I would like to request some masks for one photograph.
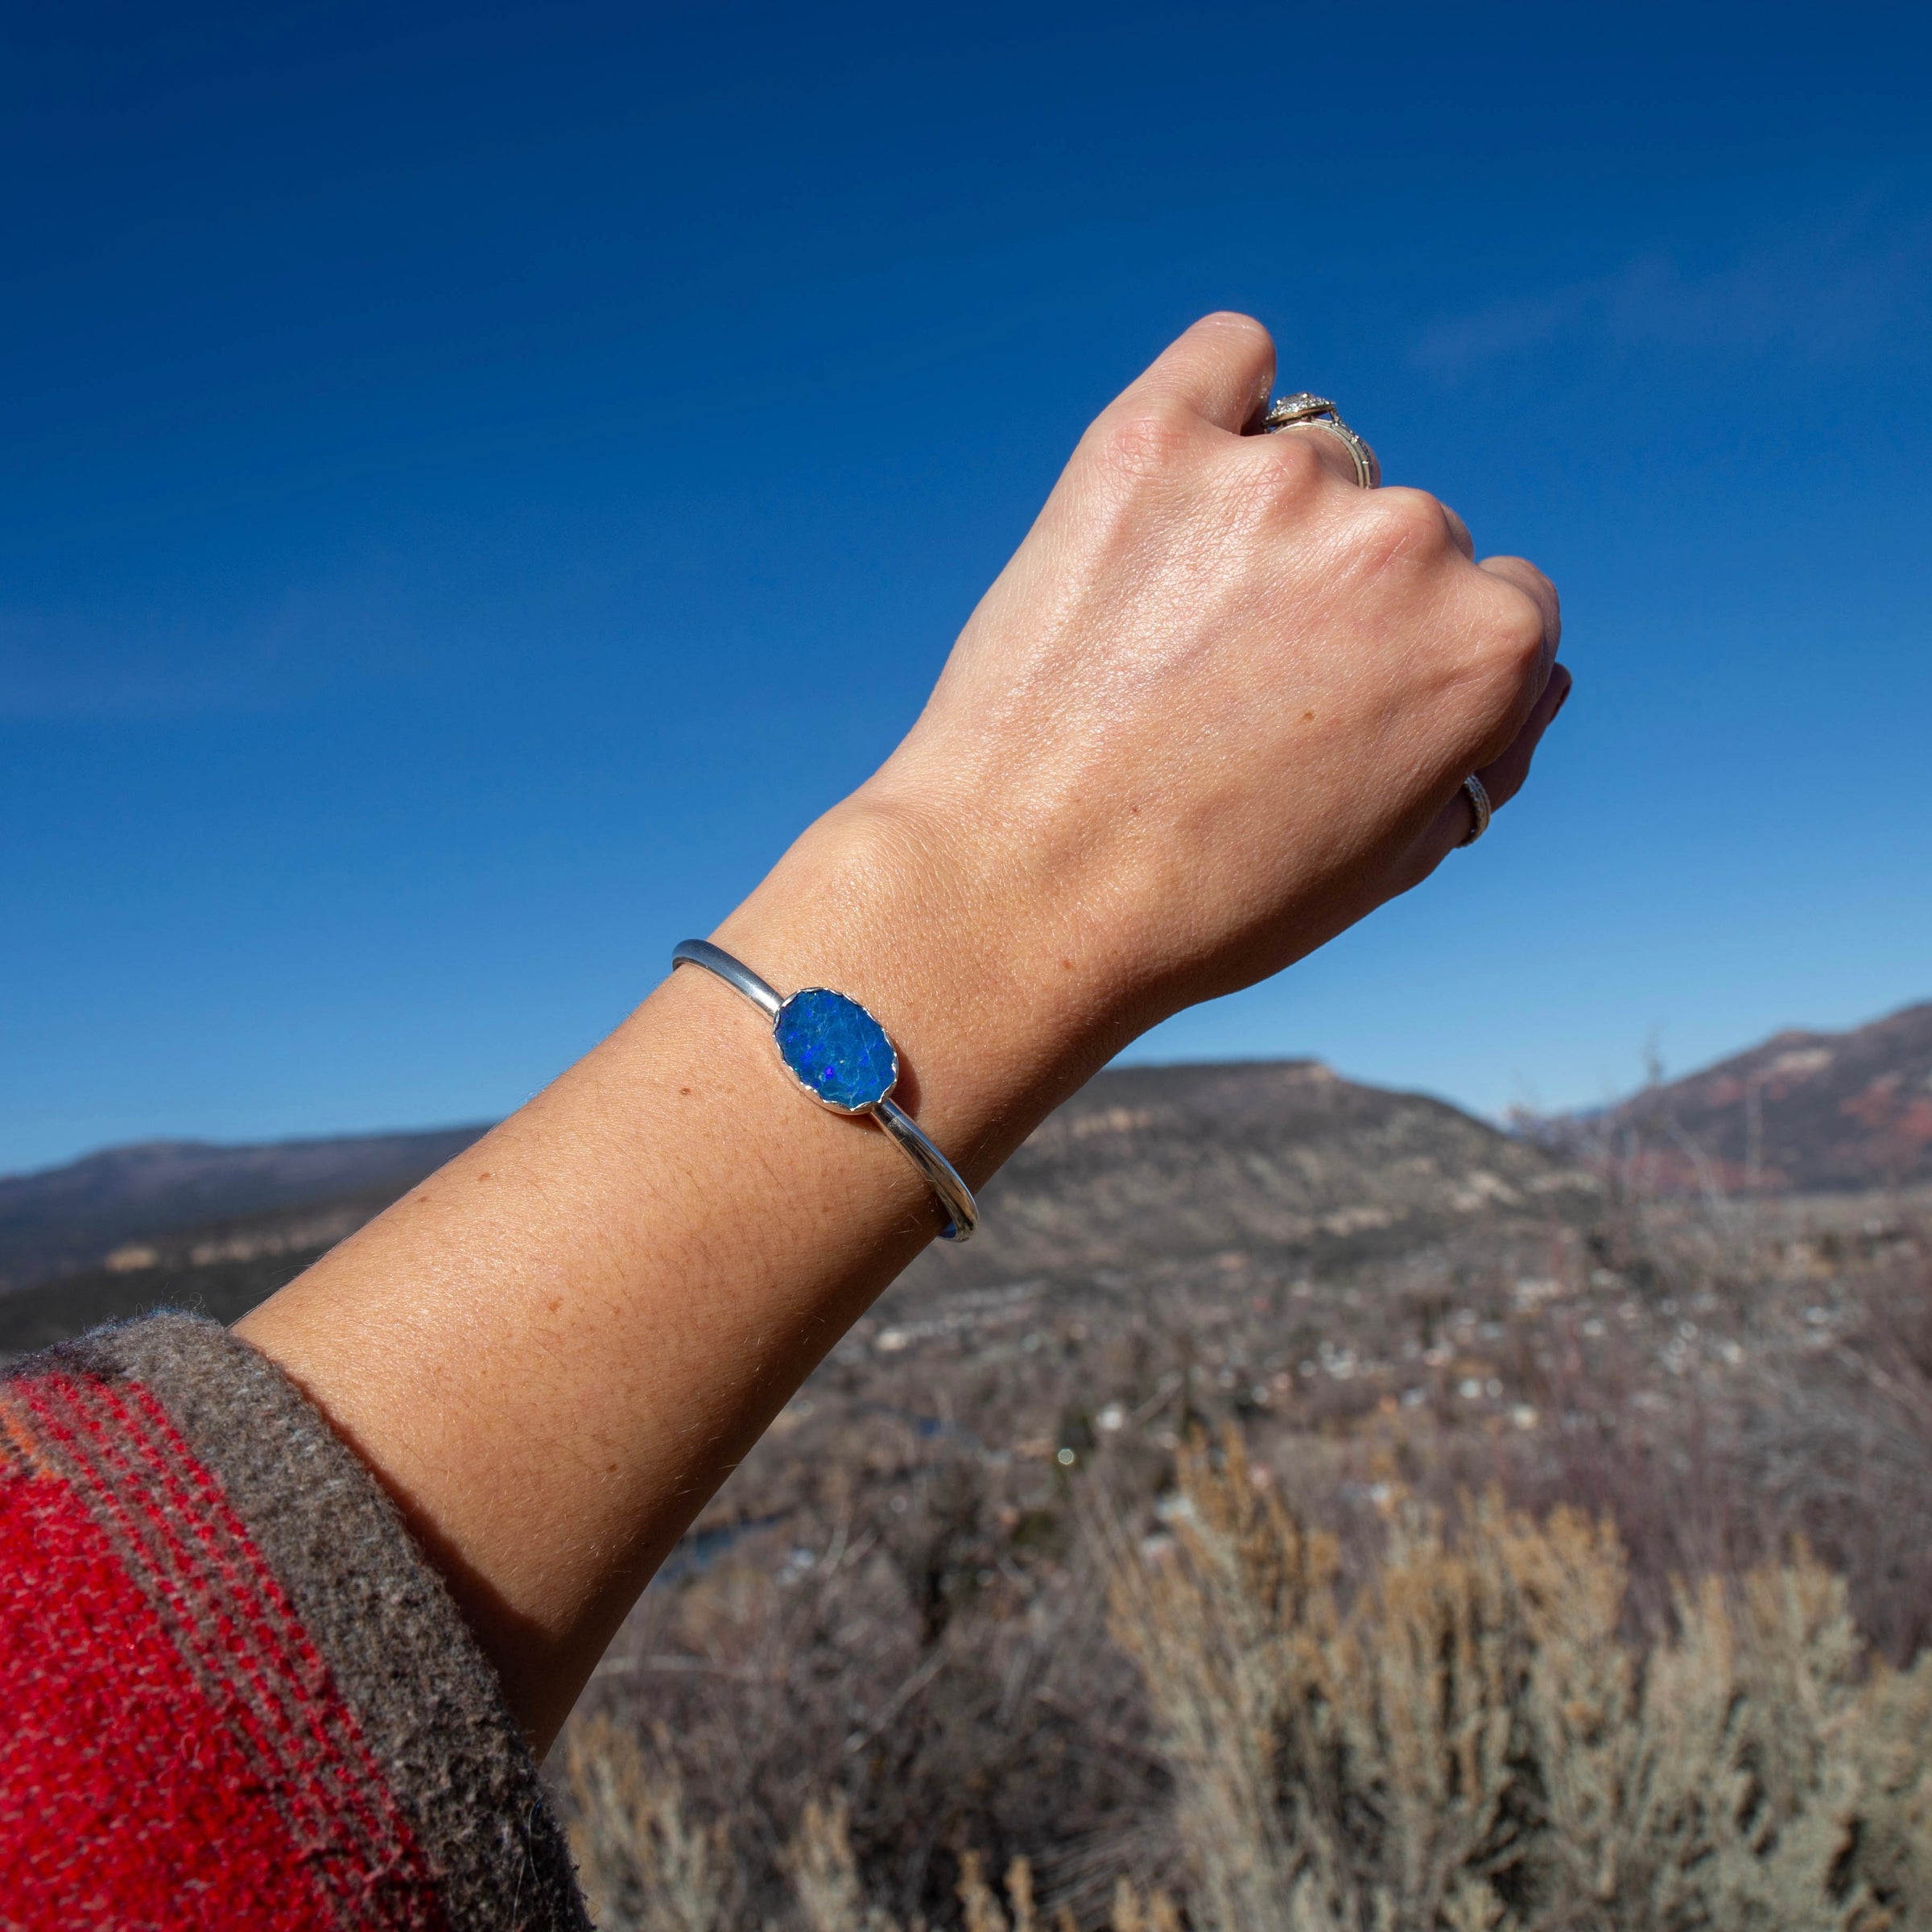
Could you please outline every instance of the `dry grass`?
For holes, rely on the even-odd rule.
[[[988,1293],[965,1310],[983,1327],[881,1320],[842,1349],[713,1513],[736,1541],[695,1550],[647,1596],[572,1728],[564,1769],[587,1880],[606,1928],[1142,1932],[1746,1932],[1932,1926],[1931,1665],[1920,1661],[1932,1628],[1932,1243],[1885,1203],[1765,1212],[1642,1202],[1593,1231],[1551,1231],[1542,1251],[1373,1259],[1324,1280],[1261,1254]]]
[[[1932,1722],[1932,1657],[1903,1672],[1869,1658],[1848,1615],[1844,1584],[1801,1549],[1728,1589],[1715,1578],[1678,1591],[1673,1634],[1647,1648],[1624,1635],[1625,1559],[1611,1529],[1564,1509],[1539,1522],[1492,1501],[1469,1511],[1452,1537],[1437,1512],[1399,1495],[1387,1501],[1385,1548],[1371,1576],[1344,1597],[1332,1537],[1298,1525],[1232,1437],[1183,1451],[1171,1535],[1146,1542],[1096,1517],[1110,1555],[1113,1635],[1140,1670],[1170,1781],[1187,1924],[1203,1932],[1869,1932],[1932,1923],[1932,1777],[1922,1744]],[[587,1885],[605,1932],[718,1932],[734,1923],[745,1856],[724,1818],[698,1823],[670,1755],[602,1719],[574,1731],[566,1759]],[[852,1846],[847,1803],[836,1796],[805,1802],[782,1856],[792,1921],[811,1932],[902,1932],[902,1922],[872,1897]],[[956,1893],[967,1932],[1076,1932],[1071,1905],[1040,1909],[1030,1861],[1015,1857],[998,1892],[973,1849],[960,1848]],[[1179,1927],[1179,1909],[1121,1876],[1109,1917],[1115,1932]]]
[[[650,1761],[636,1739],[601,1721],[582,1727],[567,1748],[567,1773],[577,1811],[572,1842],[600,1932],[723,1932],[737,1924],[727,1839],[720,1826],[693,1829],[681,1777],[669,1761]],[[925,1932],[923,1919],[907,1927],[867,1898],[850,1840],[848,1810],[841,1798],[807,1802],[782,1861],[791,1880],[795,1920],[805,1932]],[[957,1893],[964,1932],[1050,1932],[1050,1923],[1038,1910],[1030,1864],[1022,1856],[1010,1862],[1001,1890],[989,1882],[981,1856],[969,1849],[961,1855]],[[1182,1932],[1179,1911],[1165,1893],[1142,1894],[1125,1878],[1117,1884],[1109,1932]],[[1051,1932],[1079,1932],[1071,1911],[1063,1906],[1051,1921]]]
[[[1750,1574],[1734,1596],[1715,1579],[1679,1592],[1674,1635],[1644,1650],[1623,1636],[1623,1553],[1608,1528],[1563,1509],[1540,1524],[1492,1502],[1473,1512],[1452,1540],[1435,1513],[1393,1498],[1385,1557],[1370,1586],[1340,1602],[1331,1548],[1294,1523],[1230,1441],[1219,1464],[1198,1446],[1183,1459],[1183,1512],[1171,1547],[1151,1563],[1121,1558],[1115,1579],[1116,1633],[1141,1664],[1175,1773],[1176,1807],[1191,1868],[1190,1922],[1203,1932],[1371,1932],[1371,1929],[1621,1932],[1874,1931],[1932,1922],[1932,1778],[1921,1742],[1932,1715],[1932,1658],[1904,1673],[1870,1663],[1847,1612],[1844,1585],[1802,1551]]]
[[[601,1932],[722,1932],[734,1923],[736,1867],[722,1821],[696,1826],[689,1815],[683,1777],[661,1732],[651,1750],[639,1735],[601,1715],[572,1727],[565,1744],[565,1773],[576,1804],[571,1841],[587,1899]]]

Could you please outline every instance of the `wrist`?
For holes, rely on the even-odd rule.
[[[1079,970],[1049,910],[988,848],[963,834],[958,815],[882,786],[857,793],[812,825],[717,931],[716,939],[786,994],[804,985],[828,985],[863,1002],[885,1026],[901,1055],[900,1100],[971,1179],[982,1180],[1046,1112],[1111,1054],[1118,1028],[1113,1005]]]

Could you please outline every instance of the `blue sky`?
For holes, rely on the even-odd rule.
[[[1423,890],[1276,982],[1172,1022],[1139,1050],[1154,1057],[1301,1054],[1484,1108],[1590,1103],[1637,1080],[1647,1041],[1680,1070],[1787,1024],[1842,1026],[1932,993],[1932,559],[1926,460],[1932,387],[1932,30],[1908,7],[600,9],[16,9],[0,76],[0,1170],[134,1137],[246,1138],[485,1117],[514,1107],[648,990],[675,939],[712,925],[797,830],[888,751],[1092,412],[1195,314],[1240,306],[1275,329],[1285,384],[1337,395],[1397,479],[1438,490],[1491,548],[1535,556],[1563,588],[1578,686],[1525,799]]]

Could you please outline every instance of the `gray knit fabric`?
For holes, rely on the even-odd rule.
[[[279,1368],[212,1321],[167,1312],[126,1327],[104,1329],[51,1352],[94,1377],[138,1380],[163,1404],[242,1517],[328,1664],[440,1876],[452,1925],[460,1932],[588,1932],[589,1925],[561,1832],[546,1800],[535,1761],[504,1702],[496,1676],[444,1583],[369,1473]]]

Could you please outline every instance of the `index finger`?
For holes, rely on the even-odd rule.
[[[1122,404],[1137,400],[1178,402],[1216,426],[1237,434],[1259,415],[1272,386],[1275,365],[1274,345],[1267,329],[1253,317],[1224,311],[1201,319],[1171,344],[1118,398]]]

